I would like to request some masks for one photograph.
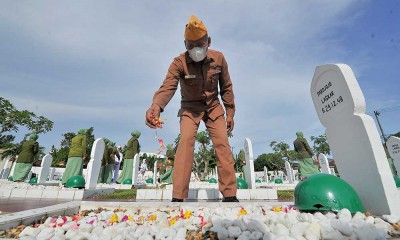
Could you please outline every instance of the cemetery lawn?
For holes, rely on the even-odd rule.
[[[136,195],[137,189],[116,189],[114,193],[102,195],[96,196],[92,198],[98,200],[107,199],[136,199]]]
[[[294,190],[277,190],[278,200],[287,200],[294,201]]]
[[[136,199],[136,195],[137,189],[116,189],[114,193],[104,195],[100,195],[92,198],[96,200],[115,199]],[[277,190],[278,200],[285,200],[294,201],[294,190]]]

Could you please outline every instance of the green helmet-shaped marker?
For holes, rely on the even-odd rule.
[[[277,177],[274,181],[275,184],[282,184],[283,183],[282,179],[278,178]]]
[[[217,183],[217,180],[215,178],[211,178],[210,180],[209,178],[209,183]]]
[[[358,195],[350,185],[342,179],[332,175],[320,173],[321,174],[315,174],[308,177],[304,180],[298,183],[295,189],[295,205],[299,210],[306,211],[333,211],[337,212],[344,208],[348,209],[351,213],[360,212],[366,212]]]
[[[131,185],[132,185],[132,179],[128,178],[130,179],[125,179],[122,184]]]
[[[255,181],[256,183],[260,183],[263,182],[259,179],[256,179]]]
[[[146,181],[146,183],[148,183],[152,184],[153,182],[153,178],[147,178]]]
[[[35,176],[33,179],[32,177],[29,181],[30,184],[36,184],[38,180]]]
[[[248,185],[246,181],[242,178],[238,178],[236,179],[237,181],[237,188],[240,189],[248,189]]]
[[[85,180],[82,176],[78,175],[74,176],[73,176],[68,179],[65,186],[69,188],[84,188],[85,186]]]

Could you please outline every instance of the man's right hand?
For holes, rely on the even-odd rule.
[[[160,107],[158,105],[154,104],[152,104],[152,105],[146,112],[146,125],[150,127],[151,128],[155,129],[156,127],[154,120],[154,119],[158,119],[160,116]]]

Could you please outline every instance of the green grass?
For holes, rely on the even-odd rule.
[[[294,190],[277,190],[278,200],[289,200],[294,201]]]
[[[96,199],[136,199],[136,195],[137,189],[121,189],[119,190],[115,190],[115,192],[110,194],[102,195],[93,197]],[[278,200],[287,200],[294,201],[294,190],[277,190]]]
[[[93,198],[98,199],[135,199],[137,190],[135,189],[118,189],[120,190],[115,190],[115,192],[110,194],[96,196]]]

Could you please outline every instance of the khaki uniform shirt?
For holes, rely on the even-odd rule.
[[[74,137],[73,137],[71,141],[71,144],[68,157],[85,157],[86,155],[86,135],[78,135]]]
[[[34,159],[34,156],[38,153],[39,149],[39,143],[34,140],[27,140],[22,143],[22,148],[17,160],[18,163],[33,163]]]
[[[159,106],[162,112],[173,96],[179,84],[181,91],[181,108],[177,116],[185,115],[192,116],[197,113],[206,112],[209,118],[213,120],[225,113],[221,105],[218,96],[219,92],[225,108],[227,116],[234,117],[235,109],[234,96],[227,63],[222,53],[214,50],[208,49],[207,56],[202,62],[194,62],[189,56],[188,52],[183,53],[174,59],[170,66],[166,77],[163,83],[159,89],[155,94],[153,98],[153,103]]]
[[[311,158],[313,155],[313,153],[309,145],[308,144],[307,140],[304,138],[297,138],[294,142],[294,148],[297,153],[298,153],[298,158],[300,159]]]

